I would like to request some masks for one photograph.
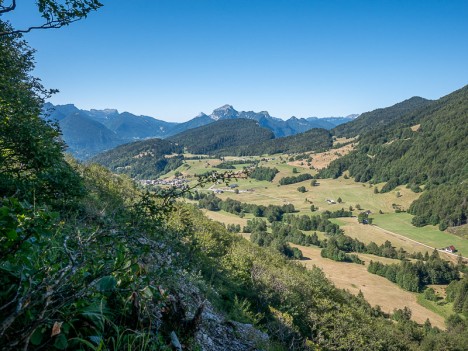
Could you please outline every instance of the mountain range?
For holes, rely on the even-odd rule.
[[[257,121],[259,126],[270,129],[276,138],[298,134],[314,128],[332,129],[338,125],[354,120],[358,115],[351,115],[344,117],[332,117],[320,118],[316,117],[302,118],[292,117],[286,120],[270,116],[267,111],[256,112],[250,111],[237,111],[229,104],[216,109],[209,115],[202,113],[183,123],[168,122],[148,116],[138,116],[128,112],[119,113],[116,109],[92,110],[82,110],[72,104],[62,105],[54,105],[46,102],[43,109],[43,114],[48,119],[57,121],[61,128],[64,140],[68,146],[68,151],[79,159],[85,160],[99,153],[133,141],[151,138],[167,138],[191,129],[207,125],[220,120],[241,119],[248,119]]]

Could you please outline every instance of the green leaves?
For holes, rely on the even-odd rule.
[[[102,293],[109,293],[115,290],[117,283],[116,279],[112,276],[106,276],[102,278],[101,278],[96,285],[97,290]]]

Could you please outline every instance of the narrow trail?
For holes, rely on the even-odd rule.
[[[376,225],[371,225],[374,227],[386,233],[387,234],[400,238],[400,239],[410,241],[422,246],[426,247],[432,250],[436,249],[438,251],[447,255],[450,255],[457,258],[461,256],[463,260],[468,260],[468,257],[463,256],[456,254],[447,252],[443,250],[435,248],[421,242],[411,239],[406,236],[390,231]]]

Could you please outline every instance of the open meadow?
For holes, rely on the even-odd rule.
[[[374,220],[374,225],[363,225],[358,223],[356,218],[341,218],[332,220],[341,226],[345,233],[366,243],[373,241],[380,245],[388,240],[397,248],[401,247],[410,252],[430,252],[434,248],[441,248],[453,245],[461,255],[468,257],[468,241],[447,231],[443,232],[433,226],[415,227],[411,224],[412,215],[405,212],[394,213],[397,207],[404,211],[420,195],[403,186],[398,187],[389,193],[381,193],[375,190],[381,188],[383,184],[372,185],[367,183],[359,183],[350,178],[342,177],[335,179],[319,179],[317,186],[312,186],[310,180],[288,185],[279,185],[280,178],[295,176],[306,173],[314,175],[316,171],[296,166],[296,162],[288,162],[290,155],[273,155],[265,158],[255,157],[226,157],[224,161],[246,160],[259,161],[260,166],[278,169],[278,173],[272,181],[259,181],[251,178],[241,179],[237,181],[239,193],[223,185],[214,185],[211,189],[223,189],[223,193],[216,195],[222,199],[232,198],[242,202],[267,206],[271,204],[276,205],[293,204],[300,214],[311,214],[310,208],[312,204],[319,210],[313,213],[320,213],[326,210],[335,211],[343,208],[347,210],[352,209],[355,214],[365,210],[371,211],[370,215]],[[214,159],[187,160],[184,165],[166,175],[165,178],[173,177],[176,172],[180,172],[190,179],[195,175],[215,170],[221,172],[225,171],[214,167],[223,161]],[[249,216],[242,219],[230,214],[215,214],[209,213],[209,217],[226,223],[245,224]],[[440,253],[449,260],[456,261],[456,256]],[[237,170],[241,170],[246,164],[234,165]],[[306,192],[302,193],[297,190],[301,186],[306,187]],[[199,191],[211,191],[208,186]]]
[[[368,302],[373,306],[379,305],[384,312],[393,312],[394,309],[401,309],[407,306],[412,310],[412,319],[421,324],[429,319],[433,326],[444,329],[444,318],[439,314],[419,304],[417,294],[406,291],[382,277],[367,272],[366,265],[338,262],[321,257],[319,248],[296,245],[291,245],[300,249],[306,259],[299,262],[307,267],[317,266],[323,270],[327,278],[329,279],[339,288],[345,289],[356,295],[361,291]]]
[[[403,211],[420,195],[403,186],[387,193],[379,193],[383,184],[371,185],[367,183],[359,183],[348,177],[341,177],[337,179],[317,179],[317,185],[312,186],[310,180],[287,185],[280,185],[280,179],[307,173],[314,175],[316,171],[303,166],[300,161],[288,162],[289,155],[275,155],[268,158],[257,158],[260,166],[279,169],[273,181],[260,181],[249,178],[236,180],[238,192],[222,184],[206,186],[199,191],[210,192],[216,189],[224,190],[216,196],[224,200],[230,198],[243,202],[267,206],[271,204],[276,205],[293,204],[298,214],[318,214],[324,211],[335,211],[343,208],[347,210],[352,209],[355,215],[362,211],[370,211],[370,215],[374,220],[372,225],[359,224],[356,217],[332,218],[332,222],[338,224],[346,234],[367,244],[373,241],[380,246],[388,240],[397,248],[402,248],[408,252],[431,253],[434,247],[439,249],[453,244],[463,256],[468,256],[468,241],[456,235],[440,231],[435,226],[415,227],[411,224],[412,215]],[[346,289],[355,294],[362,292],[371,305],[379,305],[385,312],[391,312],[396,308],[410,307],[413,313],[412,318],[419,323],[423,323],[428,317],[434,326],[444,329],[444,319],[450,314],[451,306],[438,304],[424,299],[422,295],[406,291],[382,277],[367,272],[366,266],[372,260],[388,264],[400,261],[366,254],[357,254],[366,265],[337,262],[320,256],[320,248],[292,245],[300,248],[307,260],[300,261],[307,267],[315,265],[323,269],[326,275],[337,287]],[[177,170],[188,176],[214,170],[224,172],[214,166],[220,163],[219,158],[205,160],[190,160]],[[243,218],[224,211],[203,211],[209,218],[227,224],[239,224],[242,229],[253,216],[247,213]],[[456,263],[457,256],[440,252],[441,257]],[[246,164],[234,165],[236,170],[241,170]],[[297,191],[300,186],[307,188],[305,193]],[[326,238],[325,233],[317,233],[320,239]],[[224,159],[229,162],[240,158],[232,157]],[[310,210],[312,203],[318,210],[314,212]],[[395,208],[402,210],[396,214]],[[442,295],[444,287],[440,287]],[[243,234],[247,239],[249,234]]]

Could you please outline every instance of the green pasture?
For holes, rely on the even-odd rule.
[[[446,319],[451,315],[455,314],[453,311],[453,303],[447,303],[442,300],[438,301],[430,301],[424,298],[424,294],[422,293],[417,293],[416,295],[417,301],[420,305],[437,314],[443,317]]]
[[[416,227],[411,224],[411,220],[413,216],[407,213],[387,213],[389,214],[376,215],[374,219],[374,224],[380,227],[404,236],[411,239],[439,249],[451,245],[455,246],[459,253],[466,257],[468,256],[468,240],[464,239],[452,234],[438,230],[438,228],[434,226]]]
[[[279,186],[279,180],[284,177],[308,173],[314,174],[314,171],[287,164],[288,155],[273,155],[259,163],[263,167],[275,167],[280,171],[272,182],[255,180],[250,178],[233,181],[241,192],[237,194],[232,191],[226,191],[222,194],[216,195],[224,200],[229,197],[242,202],[264,205],[280,205],[292,203],[301,214],[311,214],[310,208],[312,203],[319,210],[313,213],[320,213],[326,210],[333,211],[352,208],[355,215],[361,212],[355,208],[358,204],[362,210],[370,210],[374,219],[374,224],[384,229],[433,247],[439,248],[454,245],[463,256],[468,256],[468,240],[446,232],[439,231],[436,227],[428,226],[419,228],[412,226],[411,221],[412,216],[404,212],[395,213],[395,204],[404,210],[420,195],[415,193],[403,186],[387,193],[375,192],[375,188],[380,189],[382,184],[373,185],[356,182],[352,179],[341,177],[337,179],[318,179],[318,186],[310,186],[311,180],[288,185]],[[204,159],[200,160],[189,160],[176,170],[188,175],[201,174],[211,170],[224,171],[213,167],[222,161],[218,159]],[[337,219],[333,219],[334,224],[345,225],[354,233],[348,233],[358,238],[362,237],[353,232],[363,231],[368,228],[353,228],[360,225]],[[229,215],[224,214],[216,216],[221,222],[223,218],[226,223],[233,223],[234,218]],[[299,186],[304,186],[308,192],[302,193],[296,190]],[[243,157],[226,157],[225,161],[234,161]],[[398,242],[395,236],[388,235],[388,240]],[[407,249],[413,251],[412,243],[407,242]],[[242,169],[246,164],[237,164],[236,169]],[[334,200],[337,204],[329,204],[326,199]],[[215,188],[224,188],[225,184],[218,184]],[[174,175],[174,171],[164,177],[170,177]],[[293,173],[293,168],[297,168],[297,173]],[[251,156],[252,160],[261,158]],[[342,199],[342,203],[338,203],[338,198]],[[387,236],[383,231],[382,235]]]

